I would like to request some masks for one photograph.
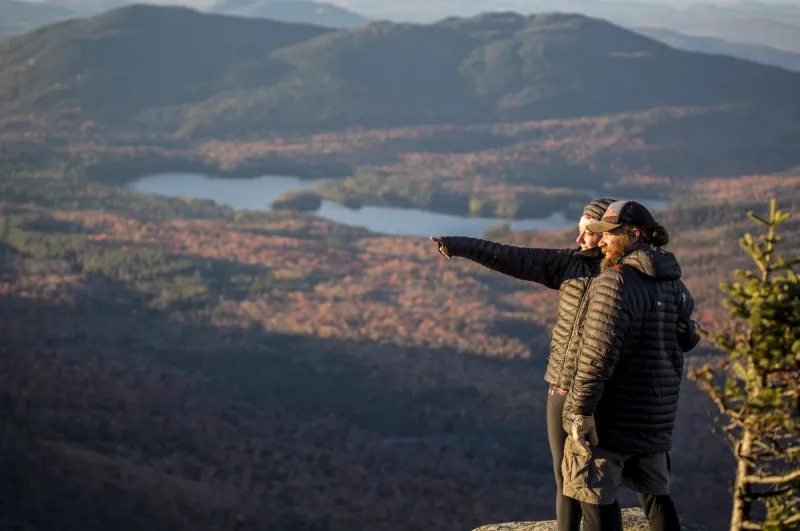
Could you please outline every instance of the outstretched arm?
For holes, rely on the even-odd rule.
[[[439,243],[439,251],[448,258],[452,256],[466,258],[493,270],[519,279],[538,283],[552,289],[558,289],[572,260],[583,259],[576,254],[576,249],[551,249],[518,247],[475,238],[463,237],[432,237],[430,239]]]

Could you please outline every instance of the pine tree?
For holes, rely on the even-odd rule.
[[[725,331],[704,332],[727,354],[716,368],[705,366],[690,375],[710,396],[726,419],[724,429],[737,461],[730,531],[750,529],[781,531],[800,528],[800,285],[796,271],[800,257],[786,259],[776,254],[776,245],[783,239],[776,234],[778,227],[790,219],[790,214],[777,210],[777,202],[773,198],[767,219],[750,212],[749,217],[767,230],[757,241],[748,233],[740,241],[741,246],[753,259],[757,267],[757,272],[737,270],[738,283],[722,283],[721,288],[729,295],[724,304],[729,308],[731,323]]]

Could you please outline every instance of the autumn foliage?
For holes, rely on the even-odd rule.
[[[462,529],[495,521],[550,519],[554,485],[543,424],[546,389],[542,379],[557,293],[495,274],[468,261],[444,261],[426,239],[389,237],[290,212],[237,212],[210,202],[150,197],[87,181],[74,166],[3,173],[0,301],[4,356],[0,359],[0,405],[4,413],[3,464],[17,479],[0,484],[16,522],[69,529],[106,529],[110,522],[125,521],[119,529],[222,529],[240,512],[251,528],[352,529]],[[736,216],[757,186],[779,186],[789,205],[797,199],[792,177],[755,176],[729,183],[726,199],[713,181],[698,182],[691,199],[657,215],[671,231],[687,283],[698,301],[697,318],[707,327],[726,319],[714,285],[724,272],[747,259],[732,246],[748,220]],[[727,501],[727,459],[703,415],[711,405],[688,384],[677,429],[673,479],[681,512],[702,523]],[[572,245],[576,233],[569,231],[505,234],[505,243],[559,247]],[[799,242],[797,225],[788,225],[784,234],[789,243]],[[706,343],[695,354],[714,354]]]

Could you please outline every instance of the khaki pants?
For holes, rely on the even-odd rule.
[[[564,484],[563,495],[587,503],[598,505],[607,505],[615,502],[620,487],[624,486],[640,494],[659,495],[669,495],[670,460],[667,452],[643,455],[617,453],[598,447],[591,447],[591,456],[584,455],[572,437],[568,437],[565,445],[562,469]]]

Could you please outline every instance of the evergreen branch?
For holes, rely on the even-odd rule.
[[[741,420],[741,414],[727,407],[724,401],[724,397],[719,393],[715,387],[708,382],[704,381],[698,381],[698,386],[706,392],[721,412],[732,419],[732,423],[736,423],[739,427],[743,427],[743,424]]]
[[[744,426],[742,422],[736,419],[734,419],[728,424],[722,427],[723,430],[727,431],[731,431],[737,427],[741,427],[740,428]]]
[[[760,499],[778,496],[784,494],[793,490],[798,486],[794,484],[777,490],[772,490],[764,491],[756,493],[751,493],[746,496],[747,499]]]
[[[789,446],[783,447],[780,440],[774,436],[767,435],[763,436],[774,446],[771,450],[790,455],[794,453],[800,452],[800,446]],[[793,441],[797,438],[792,436],[787,434],[788,435],[783,435],[783,439],[788,439]]]
[[[757,458],[761,458],[774,460],[775,459],[779,459],[783,460],[786,456],[784,451],[779,447],[771,447],[763,442],[757,441],[759,442],[755,443],[758,447],[758,451],[752,453],[752,455]]]
[[[733,323],[733,333],[712,332],[708,334],[730,357],[719,365],[725,372],[722,388],[713,385],[716,375],[706,366],[705,371],[696,371],[693,378],[727,419],[721,428],[731,443],[738,463],[734,489],[734,503],[731,531],[761,530],[778,524],[781,528],[800,521],[800,516],[792,507],[798,502],[793,493],[800,488],[800,470],[795,466],[799,449],[794,426],[796,411],[800,413],[800,397],[797,392],[797,341],[791,335],[797,324],[798,308],[798,278],[792,268],[800,262],[800,258],[785,259],[776,253],[782,238],[776,234],[778,226],[790,219],[790,214],[777,210],[777,200],[772,198],[765,216],[749,212],[748,217],[767,230],[756,238],[748,232],[739,241],[740,246],[752,259],[755,270],[735,270],[738,282],[722,283],[720,287],[728,296],[723,302]],[[766,505],[768,520],[761,522],[751,519],[752,504],[757,501]],[[749,492],[757,487],[761,485],[762,492]],[[788,507],[781,501],[790,498]]]
[[[747,214],[751,219],[765,225],[770,225],[770,222],[769,222],[765,220],[760,216],[751,211],[750,210]]]
[[[777,476],[766,476],[762,477],[749,475],[743,478],[745,483],[754,484],[761,484],[782,483],[789,482],[800,479],[800,469],[798,469],[783,475]]]

